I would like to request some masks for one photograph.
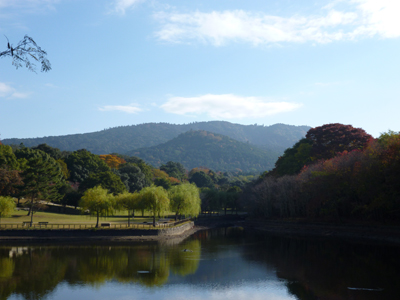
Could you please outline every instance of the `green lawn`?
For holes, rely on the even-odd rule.
[[[96,217],[87,215],[77,215],[56,213],[44,212],[38,212],[33,215],[33,223],[42,222],[48,222],[52,224],[96,224]],[[28,211],[16,211],[9,217],[5,217],[1,218],[1,224],[22,224],[22,222],[30,222],[30,216],[27,216]],[[113,224],[128,223],[127,212],[118,212],[112,216],[103,217],[99,220],[102,222],[109,222]],[[143,222],[149,222],[153,219],[145,213],[145,217],[143,218],[141,217],[141,213],[137,213],[133,221],[134,223]],[[131,220],[132,223],[132,217]]]

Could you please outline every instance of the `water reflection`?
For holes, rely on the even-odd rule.
[[[263,264],[268,268],[274,268],[278,277],[285,281],[289,292],[302,300],[327,299],[361,299],[365,300],[374,299],[400,299],[400,287],[398,283],[400,279],[399,247],[378,245],[369,245],[333,240],[295,239],[259,235],[255,237],[259,242],[257,246],[246,252],[245,256],[247,260]]]
[[[138,244],[134,245],[100,245],[86,246],[68,245],[9,247],[0,247],[0,299],[90,299],[120,299],[124,298],[145,299],[151,298],[164,299],[295,299],[303,300],[326,299],[400,299],[400,289],[397,285],[400,278],[400,264],[398,258],[398,247],[362,245],[335,241],[323,241],[277,237],[246,232],[241,228],[222,228],[214,230],[199,232],[179,245]]]
[[[62,282],[74,286],[90,285],[98,288],[110,280],[123,283],[136,283],[149,287],[160,286],[166,283],[170,273],[182,276],[192,274],[197,270],[201,253],[200,240],[191,240],[176,246],[162,247],[155,245],[123,246],[85,246],[79,247],[75,246],[19,247],[0,247],[0,299],[7,299],[11,294],[20,295],[26,299],[41,299],[52,291]],[[191,251],[182,251],[189,248]]]

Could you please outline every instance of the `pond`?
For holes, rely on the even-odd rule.
[[[395,246],[360,244],[336,240],[323,240],[280,237],[257,233],[250,233],[240,228],[223,228],[199,232],[178,244],[136,243],[114,244],[62,244],[0,245],[0,299],[97,299],[217,299],[271,299],[275,300],[294,299],[308,300],[319,299],[400,299],[400,270],[399,247]]]

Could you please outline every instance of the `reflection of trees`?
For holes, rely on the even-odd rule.
[[[162,285],[168,280],[169,274],[169,261],[167,256],[166,258],[164,249],[157,246],[141,246],[127,249],[127,262],[124,268],[120,269],[115,275],[115,279],[124,283],[133,283],[135,282],[149,287]]]
[[[139,244],[132,246],[89,246],[81,247],[75,246],[31,247],[13,254],[8,247],[0,247],[0,300],[7,299],[12,294],[25,299],[41,299],[52,292],[60,282],[72,285],[81,284],[100,286],[112,280],[122,283],[134,283],[149,287],[160,286],[167,282],[170,274],[185,276],[196,273],[196,275],[185,277],[187,282],[223,282],[227,274],[236,274],[239,278],[238,263],[231,263],[240,256],[259,265],[264,265],[277,270],[277,277],[284,279],[289,293],[301,300],[323,299],[328,300],[340,299],[369,300],[378,297],[382,299],[400,299],[400,289],[398,285],[400,265],[398,258],[398,247],[391,247],[360,245],[342,242],[283,238],[258,235],[246,237],[241,228],[222,228],[210,231],[198,232],[195,238],[187,240],[179,245],[167,246]],[[382,288],[383,292],[352,291],[347,287],[370,288]],[[199,262],[201,254],[205,259],[200,269]]]
[[[166,283],[171,271],[182,276],[194,273],[198,267],[200,255],[200,242],[195,240],[181,245],[164,248],[157,245],[73,247],[64,246],[50,247],[33,247],[22,253],[9,257],[10,248],[0,248],[0,299],[6,299],[13,293],[28,299],[41,299],[46,295],[52,292],[61,281],[71,284],[87,284],[99,286],[110,280],[116,280],[122,283],[138,283],[149,287],[162,285]],[[186,248],[194,252],[182,252]]]
[[[13,273],[15,265],[13,260],[9,258],[0,258],[0,280],[2,280],[7,279],[11,277]]]
[[[265,264],[278,270],[277,275],[281,278],[286,279],[289,292],[302,300],[323,299],[374,299],[378,296],[382,299],[400,299],[400,289],[398,285],[400,262],[398,258],[398,247],[393,248],[380,246],[362,245],[343,242],[331,241],[305,240],[273,237],[264,237],[263,242],[256,247],[252,245],[253,251],[246,252],[245,257],[250,260]],[[379,295],[374,292],[348,290],[348,287],[365,288],[383,288]],[[263,239],[259,235],[258,240]]]
[[[139,281],[142,284],[146,286],[159,286],[163,284],[168,280],[169,274],[169,262],[168,258],[161,254],[158,258],[153,256],[149,261],[150,262],[147,266],[149,269],[146,271],[138,273]],[[142,266],[145,268],[146,266]]]
[[[99,285],[103,284],[105,281],[113,279],[120,271],[126,267],[128,259],[125,252],[116,250],[112,251],[104,248],[100,249],[95,249],[95,255],[89,255],[84,259],[78,257],[78,265],[77,263],[78,271],[78,277],[80,281],[86,283],[86,284]]]
[[[52,291],[63,278],[66,270],[66,266],[65,262],[60,260],[56,257],[54,257],[47,250],[37,249],[33,252],[31,248],[27,253],[10,259],[14,265],[14,269],[12,271],[12,275],[2,279],[0,282],[0,299],[7,299],[11,293],[14,293],[22,296],[26,299],[42,299],[47,294]],[[6,258],[2,257],[3,261]]]
[[[9,284],[9,280],[12,276],[14,271],[15,265],[14,261],[12,259],[6,257],[0,258],[0,300],[7,299],[10,294],[12,293],[15,288],[15,284],[13,283]]]
[[[170,255],[170,259],[171,271],[175,274],[182,275],[180,276],[185,276],[190,274],[194,274],[198,268],[200,259],[201,251],[201,245],[199,240],[192,240],[185,243],[181,244],[174,248]],[[187,252],[183,251],[186,249],[190,251]]]

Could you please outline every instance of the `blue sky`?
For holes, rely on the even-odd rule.
[[[15,69],[8,57],[0,59],[0,138],[25,138],[90,132],[112,127],[152,122],[187,123],[199,121],[222,120],[243,124],[258,124],[271,125],[277,123],[316,126],[336,122],[361,127],[374,136],[389,130],[400,131],[400,84],[400,0],[211,0],[158,0],[0,0],[0,52],[6,50],[7,37],[14,46],[27,34],[33,38],[48,54],[52,67],[50,72],[41,74],[39,65],[36,74],[24,68]]]

